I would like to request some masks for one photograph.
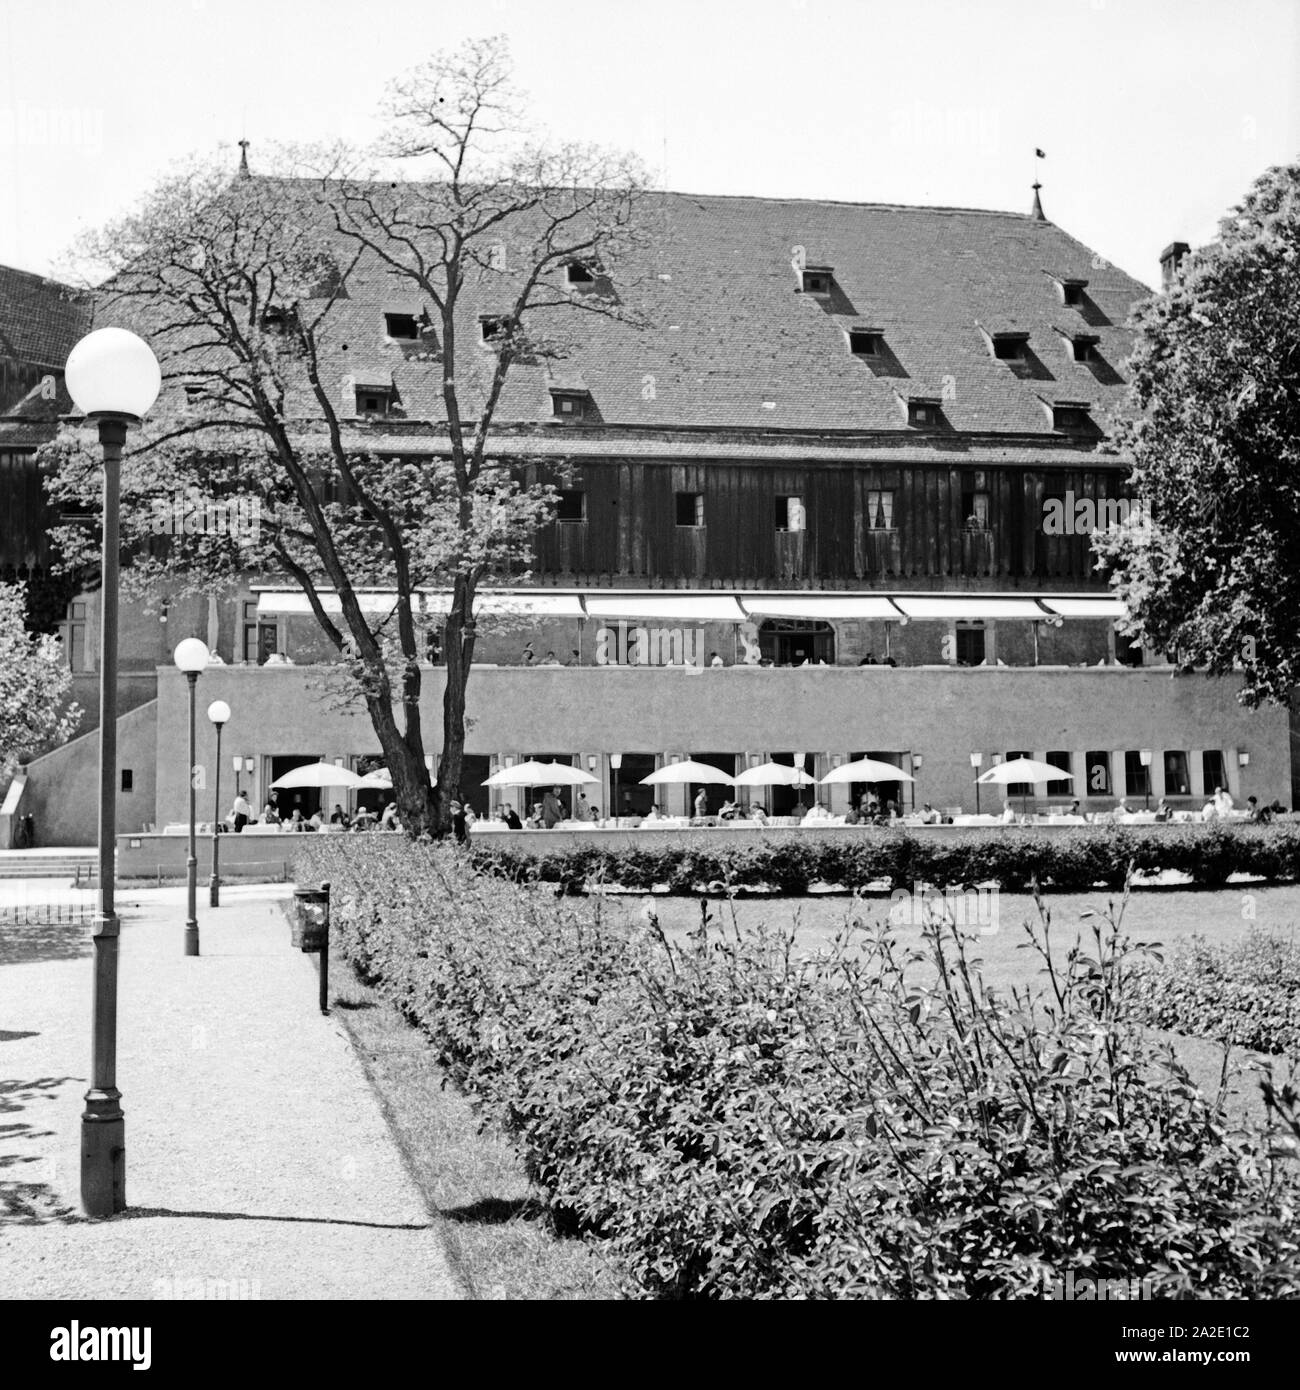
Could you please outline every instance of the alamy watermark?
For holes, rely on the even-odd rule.
[[[237,540],[255,540],[260,533],[262,514],[261,500],[256,497],[241,497],[223,501],[205,497],[196,489],[191,488],[168,497],[151,499],[151,531],[157,535],[228,535]]]
[[[1041,1287],[1043,1299],[1058,1301],[1148,1301],[1155,1298],[1153,1279],[1149,1276],[1134,1278],[1118,1278],[1079,1276],[1071,1269],[1066,1271],[1064,1278],[1050,1279],[1044,1274]]]
[[[1150,504],[1141,499],[1077,497],[1072,490],[1059,497],[1045,498],[1043,505],[1043,533],[1047,535],[1088,535],[1121,527],[1132,528],[1150,526]]]
[[[909,926],[922,927],[947,921],[958,928],[978,928],[980,935],[993,935],[999,931],[999,889],[994,886],[974,888],[941,890],[934,886],[917,884],[911,892],[902,888],[894,890],[891,896],[888,920],[891,926]]]

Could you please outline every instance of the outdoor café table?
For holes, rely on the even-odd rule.
[[[982,815],[966,815],[954,817],[953,825],[966,826],[992,826],[1006,824],[1000,816]]]

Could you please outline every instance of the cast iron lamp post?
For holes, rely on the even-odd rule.
[[[983,753],[973,752],[970,755],[970,763],[975,775],[976,816],[980,814],[980,797],[979,770],[982,765],[983,759]]]
[[[103,455],[100,656],[100,739],[97,909],[91,926],[94,948],[91,1083],[85,1097],[81,1134],[81,1201],[88,1217],[107,1217],[126,1209],[124,1117],[116,1081],[116,1034],[119,921],[115,911],[115,849],[117,774],[117,712],[119,537],[119,469],[128,426],[138,425],[157,399],[162,375],[154,354],[143,340],[122,328],[104,328],[91,333],[76,343],[65,365],[65,384],[75,404],[97,427]]]
[[[613,775],[614,822],[616,827],[620,812],[619,793],[620,770],[622,765],[623,757],[622,753],[612,753],[608,756]]]
[[[200,955],[196,902],[197,857],[196,852],[196,688],[198,676],[207,667],[210,656],[209,649],[199,638],[187,638],[175,648],[174,663],[186,676],[188,682],[189,708],[189,754],[188,771],[189,793],[189,842],[187,864],[187,914],[184,937],[184,953],[187,957]]]
[[[1139,754],[1140,762],[1144,769],[1145,808],[1149,809],[1151,782],[1152,749],[1140,749]]]
[[[209,887],[209,905],[214,908],[219,907],[219,836],[221,823],[220,802],[221,741],[223,725],[229,720],[231,713],[230,707],[223,701],[218,700],[209,705],[207,715],[216,732],[216,753],[214,785],[214,812],[212,838],[212,864]]]

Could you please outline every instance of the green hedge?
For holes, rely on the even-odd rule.
[[[556,1218],[612,1240],[639,1296],[681,1298],[1035,1298],[1069,1271],[1092,1278],[1150,1278],[1157,1297],[1290,1297],[1300,1294],[1296,1168],[1261,1130],[1228,1124],[1172,1057],[1154,1055],[1125,999],[1134,953],[1116,930],[1055,958],[1050,1008],[988,992],[961,935],[939,924],[926,933],[926,962],[899,956],[881,929],[855,923],[831,953],[798,958],[790,928],[735,929],[707,918],[689,938],[668,940],[648,904],[640,921],[549,886],[473,872],[466,853],[449,847],[325,836],[302,845],[300,876],[332,882],[335,933],[349,957],[426,1034],[453,1081],[480,1099],[485,1115],[509,1133]],[[1045,931],[1028,943],[1047,953]]]
[[[1300,1057],[1300,944],[1291,938],[1256,930],[1239,942],[1218,946],[1199,936],[1161,964],[1150,963],[1136,975],[1135,990],[1154,1026],[1212,1039],[1261,1052]]]
[[[803,894],[816,882],[853,890],[881,880],[910,890],[918,881],[942,886],[997,881],[1005,891],[1023,891],[1034,881],[1061,891],[1085,891],[1095,885],[1121,886],[1131,861],[1139,873],[1182,871],[1198,886],[1220,886],[1235,872],[1277,881],[1300,879],[1300,824],[1280,826],[1185,825],[1149,827],[1091,827],[1050,834],[1013,828],[932,834],[862,828],[850,838],[813,832],[779,839],[759,838],[731,844],[722,836],[684,833],[671,840],[620,846],[589,844],[522,849],[492,846],[485,835],[472,844],[476,864],[521,881],[550,881],[578,893],[602,882],[642,891],[664,883],[674,893],[722,893],[739,888],[769,887],[787,895]]]

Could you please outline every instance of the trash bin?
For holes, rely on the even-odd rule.
[[[294,890],[295,909],[291,925],[291,944],[306,952],[327,951],[330,915],[330,888],[328,883],[323,883],[317,888],[298,888]]]

